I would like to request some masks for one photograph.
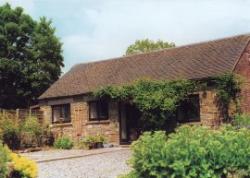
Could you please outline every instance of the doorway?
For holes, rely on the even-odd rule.
[[[139,119],[141,116],[141,112],[134,106],[130,104],[126,103],[120,103],[120,108],[119,106],[120,114],[120,144],[129,144],[133,141],[137,140],[140,134],[139,123]]]

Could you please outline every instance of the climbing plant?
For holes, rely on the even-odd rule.
[[[228,110],[229,112],[229,106],[231,102],[234,102],[236,106],[237,112],[240,112],[239,101],[240,86],[242,82],[242,77],[239,77],[241,76],[230,73],[225,73],[227,74],[221,75],[213,79],[212,80],[212,81],[216,87],[217,97],[218,101],[217,103],[220,109],[221,109],[222,115],[225,120],[230,120],[229,115]]]
[[[205,81],[183,80],[164,81],[150,80],[139,80],[127,85],[119,86],[108,86],[100,89],[94,92],[94,96],[101,98],[109,98],[114,100],[123,101],[127,101],[136,106],[142,113],[141,120],[143,124],[143,130],[149,130],[162,129],[166,128],[166,125],[171,118],[175,118],[175,115],[177,108],[181,102],[188,98],[190,94],[205,88],[205,90],[208,86],[213,85],[216,89],[218,97],[218,102],[221,107],[225,107],[228,109],[229,104],[232,99],[235,100],[240,89],[239,84],[234,74],[225,74],[220,76],[209,79]]]

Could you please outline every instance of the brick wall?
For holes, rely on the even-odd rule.
[[[217,105],[216,93],[217,92],[213,90],[209,90],[207,91],[203,91],[199,92],[200,102],[200,115],[201,123],[202,125],[211,126],[217,126],[221,123],[222,119],[220,116],[220,111]]]
[[[89,110],[88,103],[82,101],[80,102],[71,102],[71,123],[57,124],[51,124],[51,120],[52,114],[51,106],[42,106],[41,109],[44,113],[44,118],[45,116],[47,122],[50,123],[51,129],[56,138],[62,134],[70,137],[75,140],[88,135],[95,135],[99,134],[103,135],[107,138],[110,143],[119,144],[119,110],[117,102],[109,102],[109,120],[101,121],[89,121]],[[221,123],[220,113],[216,103],[216,92],[212,90],[199,92],[200,102],[200,114],[201,120],[200,124],[210,126],[215,126]]]
[[[99,134],[104,135],[107,140],[112,143],[115,144],[119,144],[119,117],[118,103],[116,102],[110,102],[109,105],[109,120],[101,121],[89,121],[89,112],[88,103],[86,102],[74,102],[70,104],[71,112],[71,123],[55,124],[51,125],[52,113],[51,106],[42,106],[40,110],[44,111],[44,116],[50,125],[52,131],[55,137],[62,135],[62,134],[71,138],[74,140],[76,140],[82,137],[89,135],[95,135]]]
[[[242,112],[250,114],[250,46],[249,44],[243,53],[238,63],[235,67],[235,72],[243,77],[243,82],[241,90],[241,108]]]

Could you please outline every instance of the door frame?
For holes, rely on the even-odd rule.
[[[123,145],[130,144],[129,138],[128,125],[126,121],[126,126],[127,134],[126,132],[127,138],[126,140],[122,139],[122,128],[121,121],[122,123],[121,119],[122,121],[122,109],[124,109],[125,114],[125,118],[127,122],[127,114],[126,103],[122,102],[120,102],[118,103],[119,117],[119,141],[120,145]],[[125,108],[122,108],[123,107]]]

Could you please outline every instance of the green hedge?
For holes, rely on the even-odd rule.
[[[133,154],[132,158],[130,161],[134,171],[129,175],[123,177],[152,178],[164,178],[168,177],[175,178],[214,178],[229,177],[229,175],[236,175],[239,177],[250,176],[250,131],[246,129],[241,129],[237,130],[231,127],[224,127],[218,130],[212,130],[208,128],[196,126],[181,126],[174,134],[167,135],[162,131],[155,132],[153,133],[147,132],[142,135],[138,141],[134,142],[132,146]]]

